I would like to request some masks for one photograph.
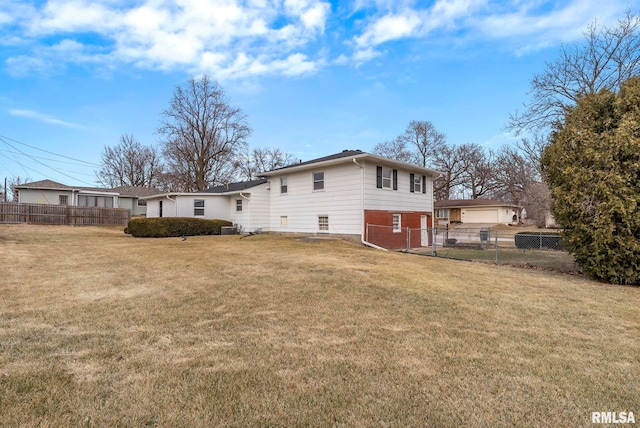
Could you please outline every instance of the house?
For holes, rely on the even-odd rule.
[[[43,180],[34,182],[21,184],[14,186],[18,203],[29,203],[55,205],[86,206],[91,207],[119,208],[130,209],[132,216],[142,216],[146,214],[146,201],[141,197],[159,193],[158,190],[141,187],[127,186],[112,188],[100,188],[76,186],[70,186],[50,180]]]
[[[437,224],[441,225],[454,223],[473,224],[483,223],[498,224],[518,224],[521,219],[522,207],[500,201],[487,199],[457,199],[455,200],[441,200],[435,202],[436,218]]]
[[[346,150],[339,153],[291,165],[262,173],[260,180],[219,186],[193,193],[167,193],[147,197],[147,216],[152,217],[171,216],[225,219],[234,222],[244,230],[260,229],[270,232],[315,234],[333,234],[357,239],[364,242],[373,241],[384,248],[405,248],[407,244],[406,228],[417,229],[411,242],[428,245],[429,235],[420,231],[432,227],[433,201],[433,179],[441,173],[430,169],[389,159],[357,150]]]
[[[173,192],[153,195],[145,198],[147,205],[147,217],[190,217],[210,219],[224,219],[232,222],[244,230],[267,229],[269,216],[269,182],[264,178],[258,180],[222,185],[195,192]]]

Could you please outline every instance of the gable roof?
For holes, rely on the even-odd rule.
[[[249,189],[256,186],[266,183],[267,179],[262,178],[262,179],[241,182],[229,183],[224,185],[220,185],[197,191],[196,193],[214,193],[219,194],[233,192],[238,192]]]
[[[54,190],[61,190],[87,192],[106,193],[113,193],[125,197],[140,197],[158,193],[158,189],[151,189],[139,186],[121,186],[113,188],[103,188],[79,186],[70,186],[48,179],[16,185],[14,187],[18,189]]]
[[[513,207],[520,208],[519,206],[506,202],[495,200],[477,198],[479,199],[463,199],[441,200],[435,202],[433,207],[437,209],[442,208],[455,208],[478,207]]]
[[[351,160],[364,159],[372,159],[378,162],[397,166],[405,169],[409,169],[422,172],[433,177],[443,174],[441,172],[414,164],[407,163],[364,152],[359,150],[344,150],[341,152],[319,158],[293,164],[283,167],[261,173],[260,175],[265,177],[277,175],[288,172],[292,172],[310,169],[319,166],[327,166],[344,162]]]

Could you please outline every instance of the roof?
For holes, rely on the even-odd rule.
[[[202,190],[197,191],[196,193],[220,193],[237,192],[242,191],[265,183],[268,181],[265,179],[260,179],[256,180],[231,183],[226,184],[212,187]]]
[[[103,188],[79,186],[70,186],[48,179],[27,183],[25,183],[14,186],[15,188],[22,189],[56,190],[80,191],[106,193],[115,193],[125,197],[138,197],[151,195],[160,192],[156,189],[151,189],[139,186],[123,186],[112,188]]]
[[[341,152],[319,158],[293,164],[262,173],[261,176],[270,176],[277,175],[283,172],[295,171],[308,169],[308,167],[323,164],[328,165],[340,163],[345,161],[370,158],[383,163],[400,166],[407,169],[420,170],[434,177],[443,173],[414,164],[402,162],[376,155],[359,150],[344,150]]]
[[[111,189],[106,189],[118,193],[122,196],[127,197],[139,197],[150,196],[156,194],[160,192],[158,189],[139,186],[118,186],[120,187],[115,187]]]
[[[478,207],[519,207],[519,206],[506,202],[496,200],[486,199],[476,198],[478,199],[463,199],[441,200],[435,202],[433,207],[437,209],[442,208],[455,208]]]

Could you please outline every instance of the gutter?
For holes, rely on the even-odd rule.
[[[365,226],[364,221],[365,223],[364,212],[365,199],[364,192],[364,166],[360,165],[354,157],[352,160],[354,164],[360,168],[361,172],[361,190],[360,194],[361,208],[360,210],[361,214],[361,224],[362,228],[361,233],[361,242],[363,245],[371,247],[380,250],[384,251],[388,251],[387,249],[366,241],[364,228]]]

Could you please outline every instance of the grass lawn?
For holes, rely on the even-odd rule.
[[[241,240],[235,236],[141,239],[122,234],[122,228],[0,225],[0,426],[152,426],[177,427],[248,426],[488,426],[591,426],[591,411],[633,412],[640,420],[640,288],[604,285],[577,277],[523,269],[379,251],[340,241],[301,242],[291,237],[260,235]]]

